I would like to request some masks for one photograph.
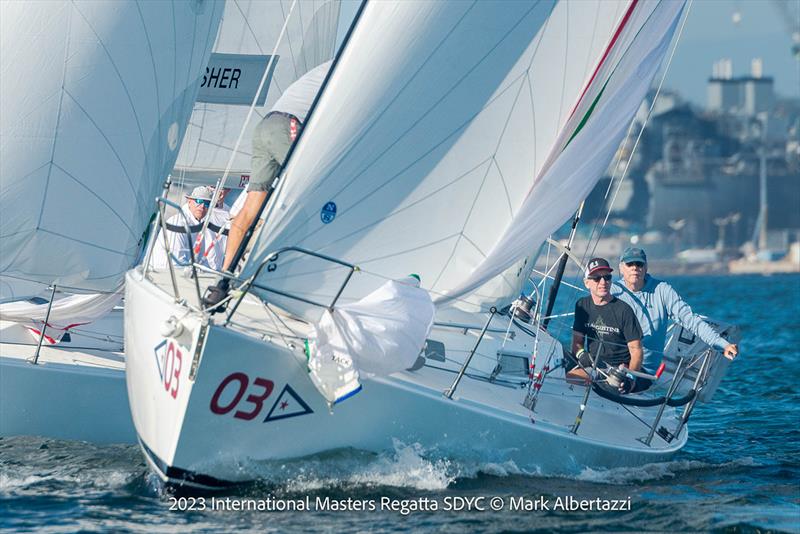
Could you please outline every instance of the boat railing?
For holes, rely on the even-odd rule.
[[[254,273],[244,281],[240,288],[240,293],[227,315],[225,324],[229,324],[245,296],[254,288],[286,298],[304,303],[315,307],[322,308],[332,311],[354,273],[359,267],[336,258],[298,247],[289,246],[280,248],[272,253],[260,263]],[[256,282],[258,278],[264,269],[270,270],[270,265],[274,265],[281,255],[289,252],[294,252],[312,257],[347,268],[347,273],[331,302],[327,303],[318,302],[301,296]]]
[[[189,252],[189,256],[190,260],[188,266],[191,270],[191,277],[193,278],[198,302],[201,302],[202,298],[197,273],[197,265],[191,240],[191,231],[188,219],[179,205],[162,196],[156,198],[157,210],[157,219],[153,227],[161,229],[160,235],[163,236],[163,245],[165,249],[175,302],[179,302],[183,300],[180,293],[170,250],[170,246],[168,238],[167,219],[165,215],[165,206],[169,206],[175,208],[183,220],[183,226],[186,234],[190,241]],[[152,237],[152,246],[149,246],[143,263],[143,279],[147,274],[155,247],[160,245],[156,242],[158,239],[158,233]]]
[[[196,259],[193,248],[189,246],[189,263],[184,266],[192,270],[190,274],[193,280],[198,303],[202,306],[202,295],[199,284],[198,271],[204,272],[228,279],[239,284],[236,296],[228,298],[234,302],[227,315],[225,325],[230,324],[242,301],[254,288],[316,307],[332,310],[358,267],[349,263],[330,256],[294,246],[283,247],[273,252],[259,264],[255,271],[250,277],[243,279],[228,272],[222,272],[201,264]],[[333,299],[328,303],[319,302],[257,282],[264,269],[270,270],[279,257],[288,252],[294,252],[312,257],[347,268],[347,273]],[[191,237],[191,228],[188,219],[179,205],[163,197],[157,197],[156,201],[158,209],[153,227],[160,228],[164,246],[166,250],[167,262],[175,301],[184,303],[189,307],[194,308],[181,296],[167,234],[168,229],[166,225],[165,206],[174,207],[183,219],[183,229],[187,235]],[[142,268],[143,278],[147,277],[154,249],[158,245],[158,232],[154,234],[146,252]],[[207,312],[222,303],[218,303],[210,308],[197,310]]]
[[[596,368],[596,361],[589,374],[596,378],[588,383],[571,431],[576,434],[582,420],[590,392],[594,391],[599,397],[624,405],[642,407],[658,407],[652,422],[648,424],[640,415],[639,419],[649,427],[647,435],[637,439],[649,447],[656,432],[665,442],[670,442],[679,435],[689,418],[697,401],[702,399],[704,387],[715,387],[714,378],[724,372],[726,365],[720,363],[718,352],[714,348],[709,347],[702,351],[686,357],[680,355],[669,363],[675,367],[665,393],[658,396],[648,396],[646,392],[642,394],[620,394],[612,392],[608,387],[602,387],[605,380]],[[679,418],[675,428],[671,431],[664,426],[660,426],[665,411],[668,406],[676,408],[683,407],[683,412]],[[651,380],[655,383],[662,375],[665,366],[663,362],[656,375],[627,371],[637,377]],[[680,390],[680,384],[690,380],[691,386],[687,393]],[[710,400],[709,396],[704,400]]]

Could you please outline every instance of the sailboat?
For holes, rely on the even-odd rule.
[[[143,453],[151,469],[165,482],[200,488],[214,488],[257,477],[259,462],[301,457],[335,449],[391,450],[396,439],[447,458],[514,462],[519,468],[548,473],[574,472],[584,468],[631,466],[669,459],[687,443],[686,421],[702,388],[714,382],[713,355],[687,338],[665,379],[671,382],[665,393],[632,407],[564,380],[561,345],[544,330],[507,309],[528,279],[537,247],[575,211],[607,166],[659,68],[685,11],[683,1],[603,1],[567,2],[363,2],[265,210],[264,223],[241,270],[232,279],[233,290],[225,314],[202,308],[199,289],[225,275],[195,266],[193,278],[175,278],[140,267],[126,274],[126,376],[132,416]]]
[[[139,261],[156,197],[174,164],[195,101],[202,69],[206,66],[222,15],[222,4],[197,0],[188,2],[3,2],[0,6],[0,210],[2,225],[0,232],[0,436],[33,435],[98,442],[131,442],[135,440],[125,388],[121,298],[125,272]]]

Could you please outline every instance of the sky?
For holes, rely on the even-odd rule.
[[[728,58],[732,59],[734,76],[750,74],[750,63],[753,58],[762,57],[764,75],[774,77],[776,91],[779,95],[800,98],[800,62],[791,55],[792,41],[791,30],[800,31],[800,0],[693,0],[689,7],[689,15],[665,81],[665,87],[677,91],[686,99],[702,107],[706,105],[706,82],[712,71],[712,65],[717,59]],[[358,0],[343,0],[342,20],[350,20],[359,4]],[[346,30],[344,23],[340,29],[340,39]],[[739,13],[735,24],[734,13]],[[577,3],[582,0],[566,0]]]
[[[685,98],[696,104],[704,106],[706,102],[706,82],[712,71],[712,65],[717,59],[728,58],[732,59],[734,76],[749,75],[751,58],[762,57],[764,75],[774,77],[776,91],[780,96],[800,98],[800,62],[791,55],[792,41],[791,30],[800,31],[800,0],[694,0],[690,7],[688,18],[665,81],[665,86],[679,92]]]

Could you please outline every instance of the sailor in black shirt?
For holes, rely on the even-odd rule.
[[[632,309],[625,303],[610,294],[612,271],[608,262],[602,258],[592,258],[587,267],[584,282],[591,295],[581,299],[576,303],[574,320],[572,350],[575,355],[582,349],[587,350],[593,357],[599,357],[598,367],[603,368],[607,365],[617,366],[622,364],[632,370],[639,371],[642,363],[641,328]],[[578,365],[566,374],[568,378],[588,379],[588,374]],[[581,361],[586,368],[592,364],[586,365],[587,361]]]

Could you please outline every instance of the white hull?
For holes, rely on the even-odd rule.
[[[43,345],[37,365],[31,363],[37,346],[26,329],[20,325],[4,322],[0,323],[0,437],[25,435],[103,443],[134,443],[136,437],[129,411],[124,372],[124,356],[121,350],[122,310],[115,310],[109,316],[86,328],[112,335],[83,335],[73,332],[70,341],[53,346]]]
[[[502,336],[487,334],[452,400],[442,395],[452,382],[461,361],[474,345],[478,332],[436,327],[429,338],[445,343],[448,362],[428,361],[424,367],[383,378],[364,379],[362,392],[334,407],[332,414],[308,377],[301,342],[289,349],[277,333],[269,342],[230,327],[209,325],[200,351],[195,351],[202,320],[153,284],[130,272],[126,285],[126,315],[127,381],[134,423],[148,461],[163,480],[207,487],[254,479],[253,462],[294,458],[344,447],[378,452],[393,449],[395,441],[419,445],[431,454],[461,460],[512,461],[522,470],[546,473],[575,473],[588,466],[595,468],[634,466],[668,459],[686,443],[686,429],[669,444],[656,434],[650,447],[641,442],[649,429],[619,405],[591,395],[583,421],[576,434],[570,432],[584,394],[584,387],[569,387],[561,377],[549,377],[533,413],[522,405],[526,392],[523,375],[501,376],[495,383],[485,379],[494,367]],[[502,349],[509,353],[531,353],[533,340],[519,331]],[[185,332],[177,339],[166,339],[158,332],[170,316],[181,317]],[[540,335],[539,355],[559,347],[546,336]],[[656,408],[628,408],[641,418],[652,421]],[[673,428],[675,412],[669,408],[662,423]],[[505,328],[508,319],[496,321],[493,326]]]

